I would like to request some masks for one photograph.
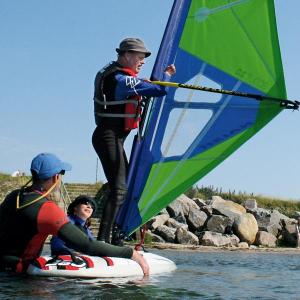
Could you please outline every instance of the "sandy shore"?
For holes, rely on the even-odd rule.
[[[300,248],[284,247],[269,248],[265,247],[252,247],[248,248],[228,247],[222,247],[206,246],[198,245],[200,246],[169,243],[153,243],[144,245],[146,250],[150,249],[169,250],[192,251],[203,252],[226,252],[231,251],[255,253],[268,253],[266,252],[277,253],[296,254],[300,255]],[[49,242],[46,242],[44,246],[44,250],[46,253],[50,253],[50,247]],[[134,247],[137,244],[133,243],[125,243],[126,246]]]
[[[190,251],[207,252],[211,252],[234,251],[244,252],[263,253],[270,252],[275,253],[298,254],[300,255],[300,249],[296,248],[278,247],[274,248],[260,247],[241,248],[235,247],[225,247],[203,246],[187,245],[168,243],[153,243],[145,245],[145,249],[149,249],[153,248],[163,250],[177,250]]]

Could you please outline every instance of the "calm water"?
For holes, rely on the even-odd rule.
[[[0,273],[0,299],[126,299],[259,299],[300,299],[300,255],[276,253],[217,252],[207,253],[193,251],[151,250],[153,252],[171,259],[176,262],[178,269],[170,274],[150,277],[147,281],[140,278],[121,280],[105,280],[49,278],[41,278],[24,276],[18,277]]]

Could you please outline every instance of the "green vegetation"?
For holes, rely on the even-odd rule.
[[[23,176],[15,177],[11,177],[11,175],[2,173],[0,173],[0,183],[7,182],[7,181],[10,182],[19,183],[23,184],[22,183],[27,181],[32,177],[28,176]]]
[[[295,211],[300,211],[300,201],[279,199],[265,196],[250,194],[243,192],[239,192],[233,191],[223,192],[221,188],[216,188],[212,186],[206,187],[201,187],[195,186],[186,191],[186,195],[191,198],[200,198],[205,200],[210,199],[215,195],[221,196],[224,199],[231,200],[242,205],[247,199],[254,199],[257,201],[258,207],[269,209],[276,209],[287,216],[292,217]],[[12,177],[7,174],[0,173],[0,203],[9,192],[25,184],[30,178],[30,176]],[[108,189],[107,185],[100,182],[96,184],[66,184],[67,190],[71,189],[71,186],[86,186],[89,190],[94,189],[97,191],[95,196],[99,206],[99,211],[101,211],[103,207],[105,199],[107,195]],[[82,193],[82,190],[78,190],[78,194]]]
[[[0,204],[4,198],[8,193],[17,188],[18,188],[26,183],[30,178],[30,176],[11,177],[10,175],[6,174],[0,173]]]
[[[227,199],[233,201],[237,203],[242,204],[248,199],[256,199],[258,207],[268,209],[275,209],[284,214],[290,217],[292,217],[295,211],[300,211],[300,201],[290,200],[281,199],[259,195],[254,195],[253,193],[249,194],[244,192],[239,192],[233,191],[223,192],[221,188],[216,188],[212,186],[206,187],[200,187],[196,186],[189,189],[185,194],[190,198],[211,199],[215,195],[222,197],[223,199]]]

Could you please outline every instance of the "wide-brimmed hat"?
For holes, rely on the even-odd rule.
[[[90,204],[93,210],[94,213],[97,208],[97,205],[95,201],[90,197],[86,195],[81,195],[77,197],[76,197],[74,201],[68,206],[67,213],[69,215],[73,215],[74,213],[74,209],[77,205],[84,204]]]
[[[62,162],[56,155],[49,153],[39,153],[32,161],[31,166],[31,170],[32,174],[35,174],[38,178],[43,180],[46,179],[50,178],[55,175],[59,174],[63,171],[70,171],[72,168],[70,164],[65,162]]]
[[[151,54],[151,52],[145,47],[144,43],[141,39],[137,38],[127,38],[123,40],[122,40],[119,46],[119,48],[116,48],[117,53],[120,53],[129,51],[140,52],[145,54],[145,57],[149,57]]]

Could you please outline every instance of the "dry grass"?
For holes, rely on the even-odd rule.
[[[269,209],[276,209],[280,212],[290,217],[294,215],[295,211],[300,211],[300,201],[285,199],[278,198],[274,197],[270,197],[259,195],[254,195],[253,193],[237,192],[233,191],[223,192],[222,189],[216,188],[212,186],[208,187],[202,187],[194,187],[188,190],[186,193],[189,197],[196,197],[204,199],[211,199],[212,196],[215,195],[221,196],[224,200],[225,199],[231,200],[237,203],[242,204],[248,199],[256,199],[258,207]]]

